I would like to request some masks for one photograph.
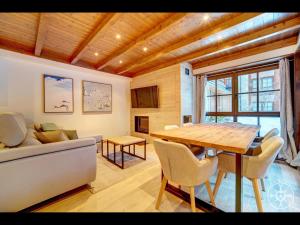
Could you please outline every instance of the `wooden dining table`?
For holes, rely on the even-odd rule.
[[[220,150],[225,152],[234,153],[236,157],[236,172],[235,195],[235,206],[236,212],[242,212],[242,197],[243,193],[242,174],[242,155],[246,153],[255,138],[260,130],[260,126],[235,123],[201,123],[186,127],[177,128],[170,130],[165,130],[152,132],[149,134],[153,137],[175,142]],[[170,184],[167,184],[166,190],[188,202],[189,200],[189,194],[184,192],[179,188],[177,188]],[[196,201],[196,206],[205,211],[218,211],[219,209],[197,198]]]

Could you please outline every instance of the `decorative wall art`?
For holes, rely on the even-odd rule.
[[[74,106],[73,95],[73,79],[71,78],[62,77],[58,76],[48,75],[44,74],[44,112],[47,113],[73,113]]]
[[[82,81],[82,100],[83,112],[107,112],[111,113],[112,111],[112,86],[111,84],[107,84],[95,82],[87,81]]]

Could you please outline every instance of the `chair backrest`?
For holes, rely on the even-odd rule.
[[[277,155],[281,149],[284,143],[284,141],[281,137],[277,136],[272,136],[274,137],[269,138],[264,142],[261,145],[262,153],[256,156],[249,156],[245,162],[244,168],[245,170],[246,176],[250,178],[260,178],[264,177],[268,169],[275,160],[275,159]]]
[[[274,128],[272,129],[264,135],[262,142],[264,142],[268,140],[270,138],[274,136],[277,136],[279,134],[279,130],[276,128]]]
[[[183,127],[188,127],[193,126],[193,123],[189,123],[191,122],[187,123],[185,123],[184,122]]]
[[[177,125],[165,125],[164,128],[164,130],[169,130],[179,128],[179,126]]]
[[[187,186],[194,186],[200,184],[206,180],[213,174],[217,166],[217,158],[206,159],[199,161],[193,154],[185,145],[178,143],[160,140],[161,139],[155,139],[153,142],[155,150],[157,154],[160,161],[163,172],[167,179],[176,183],[177,184]]]

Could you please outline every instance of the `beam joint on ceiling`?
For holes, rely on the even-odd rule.
[[[48,30],[48,22],[49,16],[45,13],[40,13],[38,23],[36,38],[34,53],[34,55],[39,56],[41,55],[44,44],[47,36]]]
[[[93,42],[94,43],[101,34],[101,33],[105,33],[107,29],[115,23],[116,23],[120,15],[119,13],[107,13],[99,22],[91,32],[88,36],[79,46],[74,52],[72,55],[70,60],[71,64],[74,64],[78,62],[84,53],[90,46]]]
[[[121,68],[116,72],[120,73],[123,73],[128,71],[136,67],[147,63],[155,60],[162,56],[191,44],[208,37],[214,34],[218,33],[235,26],[241,23],[251,19],[260,15],[262,14],[260,13],[241,13],[233,18],[220,23],[216,25],[209,29],[201,29],[194,32],[187,38],[185,38],[174,43],[164,48],[163,49],[148,56],[143,58],[137,62],[136,61],[126,65]]]
[[[239,46],[256,42],[263,39],[279,35],[283,33],[298,29],[300,28],[300,16],[294,18],[279,22],[260,29],[256,31],[247,32],[247,33],[241,36],[224,41],[217,45],[213,45],[206,48],[202,48],[195,51],[178,57],[165,63],[161,63],[161,64],[155,67],[150,68],[146,68],[139,71],[135,74],[138,75],[162,68],[194,59],[196,59],[202,56],[209,55],[214,53],[223,51]]]
[[[113,60],[124,53],[129,51],[135,47],[142,44],[147,42],[150,39],[157,36],[166,30],[186,16],[187,13],[175,13],[163,21],[158,23],[154,28],[152,28],[142,35],[135,40],[132,41],[126,44],[122,47],[118,49],[104,59],[97,63],[96,69],[100,70],[106,66]]]

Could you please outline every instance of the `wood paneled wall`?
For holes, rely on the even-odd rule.
[[[131,108],[130,124],[131,130],[131,135],[145,138],[151,142],[151,139],[149,135],[135,132],[134,129],[134,120],[135,116],[149,116],[149,132],[165,129],[164,128],[165,125],[174,124],[180,125],[181,120],[180,91],[180,64],[175,64],[177,65],[172,66],[142,75],[143,76],[134,77],[131,82],[131,88],[136,88],[148,86],[157,85],[159,89],[159,108],[152,108],[148,109],[140,108]]]

